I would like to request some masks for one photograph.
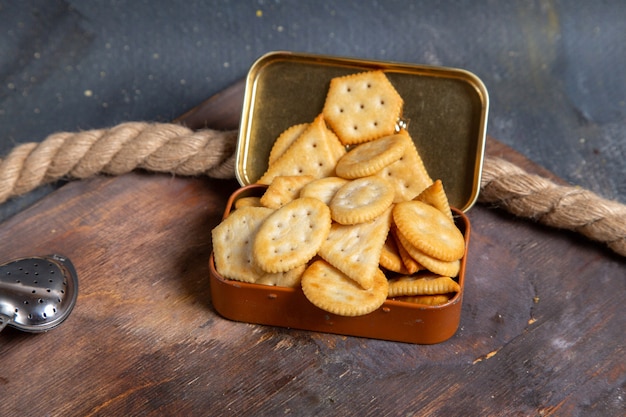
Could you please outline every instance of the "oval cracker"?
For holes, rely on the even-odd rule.
[[[378,177],[370,176],[353,180],[344,185],[336,193],[329,204],[332,219],[338,223],[348,225],[366,222],[375,218],[381,214],[390,207],[396,194],[390,184],[385,180]]]
[[[300,192],[300,197],[309,197],[316,198],[328,205],[334,196],[337,190],[347,183],[349,180],[333,176],[315,180],[305,185]]]
[[[253,244],[253,251],[258,266],[263,270],[271,273],[287,271],[300,265],[304,264],[314,257],[330,231],[331,224],[330,211],[327,205],[317,199],[305,197],[296,199],[283,206],[270,215],[259,228]]]
[[[387,298],[388,290],[388,282],[383,272],[379,269],[375,275],[374,283],[370,289],[363,289],[359,284],[325,261],[319,260],[313,263],[307,268],[302,276],[301,282],[303,293],[310,302],[325,311],[342,316],[358,316],[370,313],[380,307]]]
[[[453,261],[461,258],[465,250],[465,242],[462,234],[455,224],[451,222],[445,214],[433,207],[420,201],[413,200],[396,204],[393,210],[393,219],[400,233],[416,248],[427,255],[443,261]]]
[[[405,250],[409,253],[411,257],[429,271],[446,276],[455,277],[459,274],[461,263],[459,259],[452,261],[444,261],[437,259],[425,254],[416,248],[398,231],[395,236],[398,238],[399,242]]]
[[[399,301],[417,304],[432,306],[437,306],[445,304],[451,299],[451,296],[447,294],[437,294],[435,295],[426,295],[410,296],[394,297],[393,300]]]
[[[361,144],[355,147],[339,159],[336,166],[336,174],[342,178],[353,179],[372,175],[401,158],[405,152],[406,142],[401,136],[397,134],[383,137],[379,139]]]

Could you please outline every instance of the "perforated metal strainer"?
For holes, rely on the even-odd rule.
[[[27,332],[43,332],[54,328],[66,319],[75,305],[78,291],[78,281],[76,272],[70,260],[60,255],[51,255],[47,256],[16,259],[4,264],[0,265],[0,331],[8,325]]]

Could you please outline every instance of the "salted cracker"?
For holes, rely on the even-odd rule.
[[[270,165],[264,174],[257,182],[268,185],[278,176],[287,176],[310,175],[316,178],[320,178],[335,175],[335,166],[340,157],[344,155],[346,151],[334,133],[327,127],[321,114],[313,121],[306,128],[280,157]]]
[[[393,297],[394,300],[399,301],[416,304],[431,306],[437,306],[445,304],[452,298],[449,294],[437,294],[435,295],[425,295],[409,296]]]
[[[441,180],[437,179],[429,186],[420,193],[415,199],[415,200],[424,202],[436,208],[447,216],[453,224],[455,222],[450,208],[449,201]]]
[[[306,298],[313,304],[323,310],[333,314],[351,317],[365,315],[379,308],[386,301],[388,290],[388,280],[380,269],[376,269],[370,288],[364,289],[353,280],[324,260],[319,260],[312,263],[304,272],[301,282],[303,292]]]
[[[270,154],[268,158],[268,166],[274,163],[295,141],[306,129],[308,127],[308,123],[300,123],[302,124],[293,125],[288,128],[279,135],[275,141],[271,149]]]
[[[259,275],[255,263],[252,248],[253,241],[260,226],[274,210],[263,207],[242,207],[230,213],[228,217],[212,230],[212,240],[216,270],[225,278],[246,282],[255,282]]]
[[[358,144],[394,133],[397,121],[402,113],[403,100],[382,70],[376,70],[332,78],[323,109],[324,116],[328,123],[344,145]]]
[[[405,274],[409,274],[409,272],[406,268],[399,253],[397,245],[393,236],[390,231],[388,235],[386,240],[381,251],[381,255],[379,261],[379,265],[386,270],[398,273]]]
[[[410,254],[405,248],[397,235],[397,231],[393,222],[390,233],[394,240],[398,249],[398,253],[403,264],[405,269],[407,270],[408,274],[413,274],[425,268],[417,262]]]
[[[331,176],[333,177],[327,177],[314,180],[304,186],[300,192],[300,197],[309,197],[316,198],[328,205],[337,191],[339,189],[349,181],[339,177]]]
[[[273,273],[286,271],[306,263],[315,256],[328,234],[331,226],[330,211],[326,205],[319,200],[305,197],[296,199],[288,203],[269,215],[259,228],[253,243],[253,253],[257,264],[263,271]]]
[[[394,185],[396,192],[394,200],[395,203],[414,199],[415,197],[433,182],[425,167],[412,138],[406,130],[403,130],[398,133],[399,138],[405,142],[405,152],[401,158],[380,170],[375,174],[389,181]]]
[[[310,175],[299,175],[297,176],[279,176],[275,177],[260,199],[260,204],[266,207],[277,209],[299,197],[301,189],[315,178]]]
[[[265,272],[259,269],[259,276],[254,283],[262,285],[283,287],[296,288],[300,287],[301,279],[307,265],[304,264],[284,272],[270,273]]]
[[[431,295],[451,293],[455,293],[460,291],[460,285],[450,277],[431,273],[421,273],[416,275],[396,277],[389,280],[389,297],[424,295]]]
[[[395,204],[393,210],[393,219],[400,233],[415,247],[427,255],[443,261],[453,261],[461,258],[465,250],[465,241],[462,233],[449,219],[446,215],[437,209],[425,203],[413,200]]]
[[[394,134],[358,145],[349,150],[337,163],[336,170],[336,174],[342,178],[353,179],[372,175],[401,158],[405,151],[407,143],[401,135]]]
[[[393,187],[385,180],[379,177],[373,176],[369,176],[350,181],[340,188],[335,194],[329,204],[332,219],[339,223],[348,225],[370,221],[381,214],[390,207],[393,201],[395,193]]]
[[[403,248],[409,253],[412,258],[426,269],[437,274],[445,276],[455,277],[459,274],[460,268],[460,260],[448,261],[443,261],[429,256],[413,246],[400,232],[397,232],[398,241]]]
[[[318,253],[321,257],[355,281],[364,289],[372,288],[375,273],[378,269],[381,252],[388,233],[391,221],[391,207],[382,214],[369,222],[350,225],[344,225],[337,223],[333,223],[326,239],[322,244]]]
[[[260,202],[260,197],[256,196],[249,196],[245,197],[242,197],[237,199],[234,203],[235,210],[247,206],[262,207],[261,203]]]

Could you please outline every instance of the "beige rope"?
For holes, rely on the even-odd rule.
[[[216,178],[233,178],[237,131],[219,131],[208,129],[194,131],[181,125],[164,123],[127,122],[111,128],[72,133],[64,132],[53,134],[40,143],[28,143],[15,147],[0,164],[0,204],[12,197],[26,193],[41,185],[65,178],[83,179],[99,174],[119,175],[138,169],[188,176],[205,175]],[[513,164],[501,159],[485,157],[479,201],[502,207],[515,215],[536,220],[549,226],[576,231],[592,239],[606,244],[619,255],[626,256],[626,205],[604,199],[589,191],[576,187],[558,185],[542,177],[530,174]]]
[[[626,256],[626,206],[617,202],[602,198],[590,191],[579,187],[559,185],[541,176],[530,174],[514,164],[499,158],[486,158],[483,165],[481,188],[479,195],[479,202],[492,204],[501,207],[518,216],[535,220],[543,224],[553,227],[575,231],[593,240],[604,243],[619,255]]]
[[[84,179],[100,173],[114,175],[120,175],[136,169],[144,169],[157,172],[165,172],[183,176],[206,175],[216,178],[232,178],[234,174],[234,163],[237,131],[226,131],[206,130],[194,131],[181,125],[129,122],[107,129],[92,130],[75,133],[64,132],[52,134],[40,143],[28,143],[15,147],[5,159],[0,162],[0,204],[12,197],[26,193],[45,183],[49,183],[62,178]]]

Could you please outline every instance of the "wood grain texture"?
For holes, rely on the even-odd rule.
[[[504,415],[576,415],[619,416],[626,410],[625,314],[626,264],[623,259],[577,235],[550,230],[478,204],[468,213],[473,225],[461,325],[456,335],[442,344],[427,346],[388,342],[239,323],[223,319],[213,310],[208,286],[208,260],[211,249],[211,229],[219,223],[227,197],[238,186],[234,181],[182,178],[139,172],[117,177],[101,177],[68,184],[0,226],[4,258],[56,252],[69,256],[77,268],[80,284],[77,306],[64,324],[48,333],[34,335],[7,328],[0,335],[0,416],[47,415],[54,416],[149,415],[435,415],[439,416]],[[181,121],[193,127],[236,128],[242,89],[241,82],[183,116]],[[499,154],[535,172],[551,174],[491,138],[487,153]]]

